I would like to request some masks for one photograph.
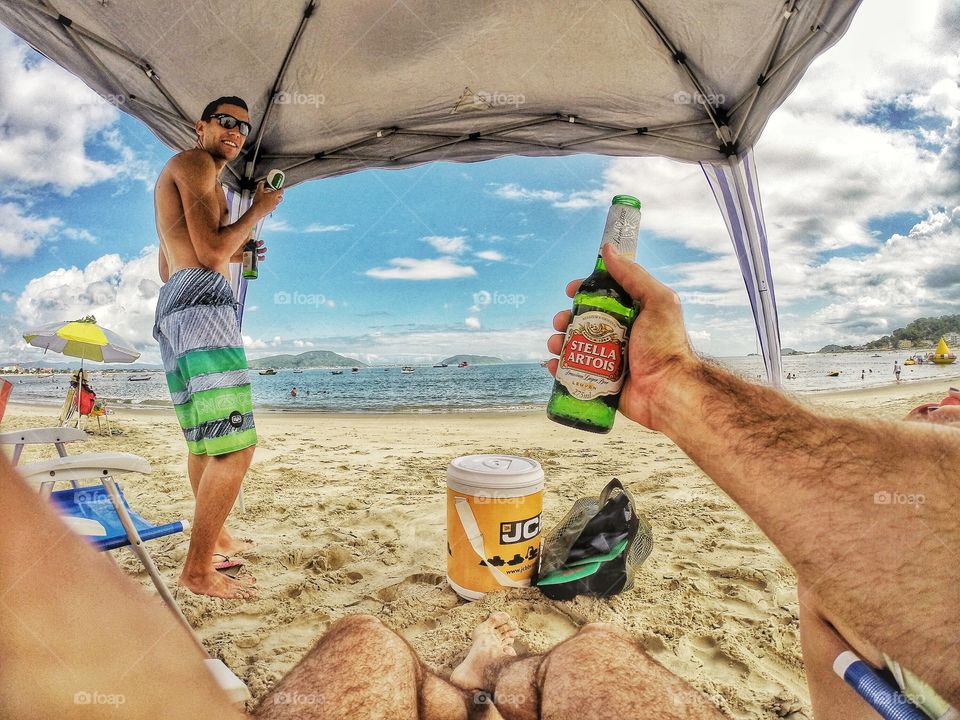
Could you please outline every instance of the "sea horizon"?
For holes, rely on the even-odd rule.
[[[420,414],[486,412],[523,412],[544,410],[551,391],[553,379],[536,361],[443,367],[409,364],[416,369],[411,373],[400,372],[401,364],[362,367],[357,373],[347,368],[281,369],[274,375],[261,375],[253,368],[250,373],[255,410],[283,412],[402,413]],[[783,371],[792,378],[782,381],[786,392],[811,394],[848,389],[871,389],[896,384],[892,365],[911,356],[904,352],[844,352],[783,356]],[[92,388],[110,407],[167,408],[172,407],[163,371],[159,369],[148,370],[85,365]],[[32,373],[3,375],[15,385],[10,402],[60,407],[66,394],[69,374],[60,372],[44,378]],[[904,382],[942,378],[946,388],[960,378],[960,365],[925,365],[903,366],[901,378]],[[765,383],[766,374],[761,357],[753,355],[707,358],[751,381]],[[149,376],[147,380],[132,381],[128,378]],[[296,386],[296,397],[290,392]]]

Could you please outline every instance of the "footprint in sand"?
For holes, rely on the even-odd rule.
[[[409,591],[417,589],[410,586],[424,585],[434,587],[445,583],[445,576],[437,573],[415,573],[405,578],[401,581],[383,588],[374,593],[376,598],[386,603],[390,603],[394,602]]]

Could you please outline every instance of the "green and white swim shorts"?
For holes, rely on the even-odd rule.
[[[194,454],[221,455],[256,445],[257,439],[252,412],[252,398],[245,354],[239,328],[238,307],[228,282],[220,273],[204,268],[188,268],[176,272],[161,289],[158,300],[153,335],[159,343],[168,385],[176,413],[190,452]]]

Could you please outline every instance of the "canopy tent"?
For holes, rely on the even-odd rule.
[[[235,93],[247,99],[255,125],[243,154],[225,174],[225,183],[240,196],[230,202],[236,214],[248,204],[250,189],[274,166],[286,171],[288,185],[369,168],[397,168],[433,161],[479,161],[507,155],[554,156],[577,153],[629,156],[659,155],[702,164],[732,236],[756,320],[770,379],[780,380],[779,334],[765,231],[751,149],[772,112],[784,101],[816,56],[837,41],[848,27],[860,0],[690,0],[601,0],[591,3],[492,0],[453,4],[440,0],[367,0],[355,3],[321,3],[316,0],[253,3],[114,0],[2,0],[0,21],[46,56],[76,74],[101,95],[144,122],[166,145],[181,150],[194,144],[194,122],[209,99]]]

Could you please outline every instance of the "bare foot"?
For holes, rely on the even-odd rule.
[[[252,540],[244,539],[234,539],[227,529],[223,527],[214,547],[214,553],[228,556],[239,555],[254,548],[254,544]]]
[[[466,690],[481,689],[486,687],[488,668],[507,658],[516,656],[516,652],[512,646],[513,641],[519,633],[518,626],[506,612],[498,612],[493,614],[473,631],[473,643],[464,661],[454,669],[450,676],[450,682],[459,688]]]
[[[189,576],[184,573],[179,578],[179,585],[197,594],[228,599],[255,599],[257,593],[252,581],[242,580],[235,580],[215,571],[211,568],[209,572]]]

